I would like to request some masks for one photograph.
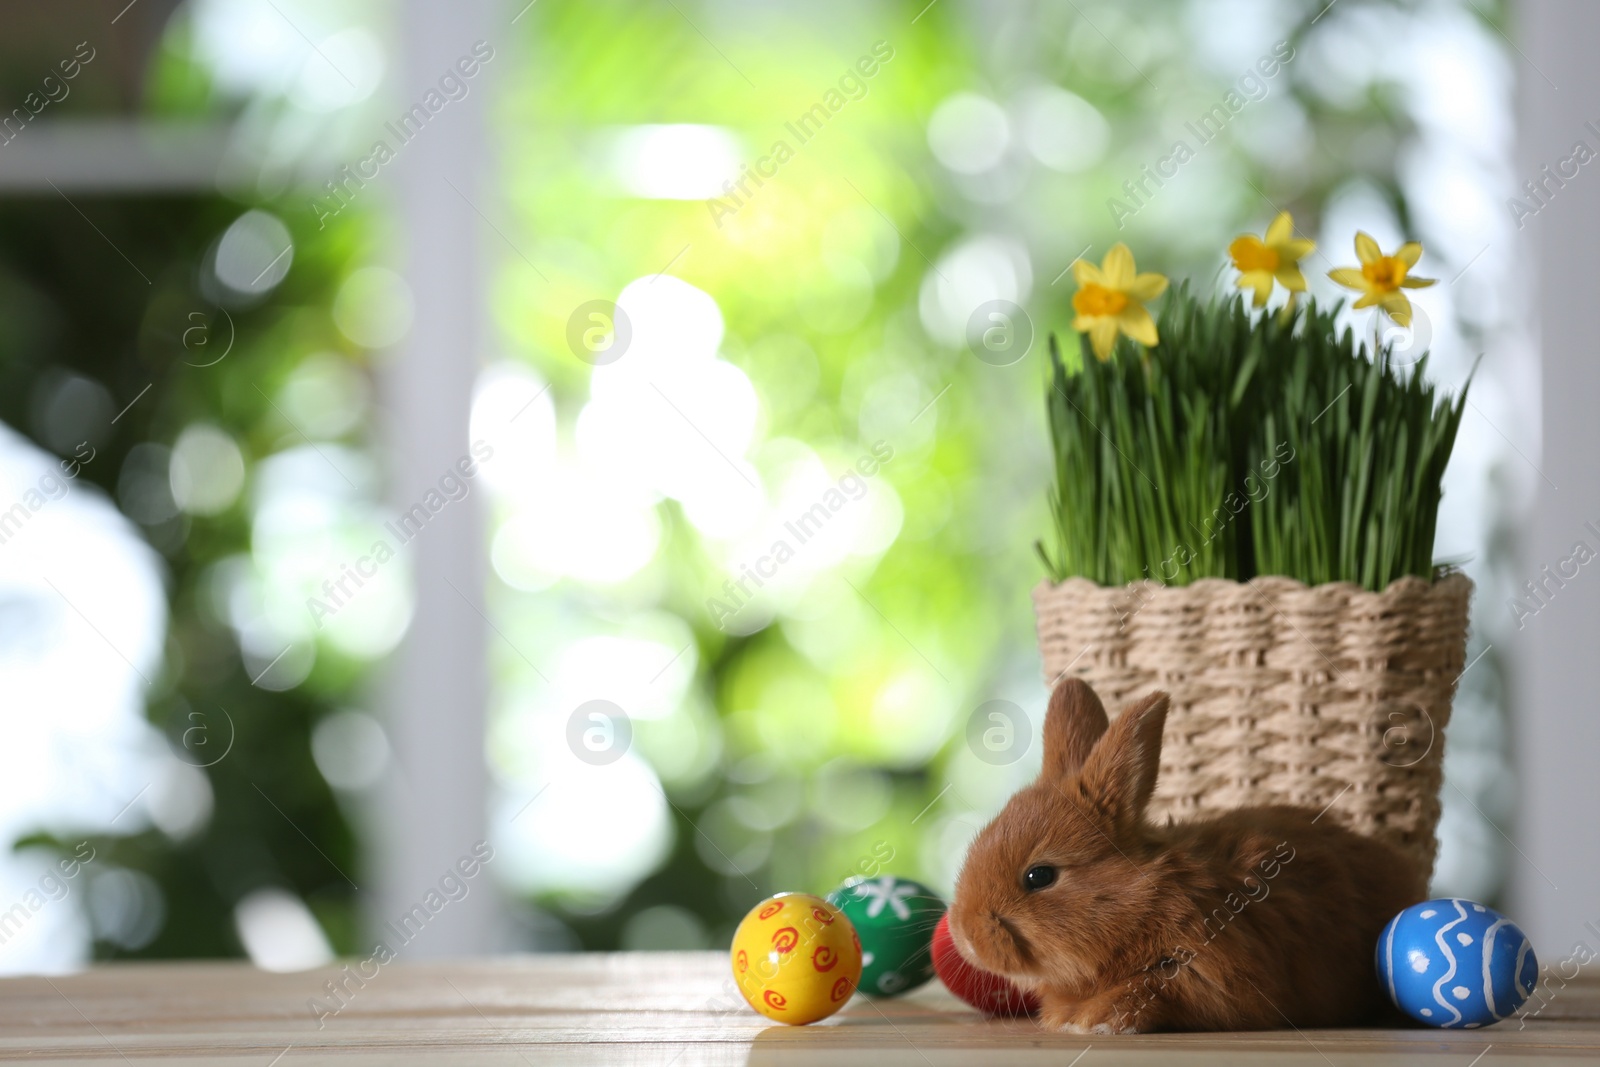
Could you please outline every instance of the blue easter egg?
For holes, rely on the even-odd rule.
[[[1443,897],[1408,907],[1389,922],[1380,936],[1375,955],[1378,975],[1393,1004],[1420,1022],[1442,1028],[1476,1028],[1502,1020],[1517,1010],[1532,992],[1538,979],[1538,964],[1533,949],[1521,929],[1494,910],[1468,900]]]

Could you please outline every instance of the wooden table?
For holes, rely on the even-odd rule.
[[[0,1061],[63,1064],[344,1064],[658,1064],[662,1065],[871,1063],[875,1067],[991,1066],[1122,1067],[1141,1064],[1248,1065],[1403,1065],[1422,1061],[1455,1067],[1494,1067],[1532,1061],[1600,1062],[1600,979],[1576,980],[1521,1029],[1515,1019],[1483,1031],[1359,1030],[1084,1038],[1042,1031],[1029,1021],[986,1021],[950,997],[936,982],[899,1001],[855,1000],[831,1020],[809,1027],[783,1028],[728,1000],[726,957],[718,953],[522,957],[439,965],[388,963],[361,987],[347,979],[343,1009],[318,1021],[307,1001],[320,995],[338,971],[267,974],[235,962],[114,965],[67,977],[0,979]]]

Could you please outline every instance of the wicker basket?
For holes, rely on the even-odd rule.
[[[1110,589],[1081,578],[1036,588],[1034,602],[1047,682],[1072,674],[1090,681],[1114,717],[1128,701],[1160,688],[1173,696],[1151,817],[1192,818],[1246,805],[1285,803],[1312,807],[1360,832],[1388,840],[1432,869],[1437,847],[1444,736],[1456,682],[1464,667],[1471,581],[1457,572],[1432,583],[1413,577],[1401,578],[1377,594],[1343,582],[1310,587],[1291,579],[1267,576],[1245,583],[1210,578],[1179,588],[1146,581]]]

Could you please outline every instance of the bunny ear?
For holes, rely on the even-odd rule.
[[[1118,827],[1127,827],[1142,819],[1156,784],[1163,729],[1170,702],[1167,692],[1157,692],[1124,710],[1089,756],[1083,767],[1082,778],[1087,792]]]
[[[1108,726],[1108,718],[1102,703],[1091,687],[1080,678],[1066,678],[1058,684],[1051,697],[1043,730],[1043,764],[1040,780],[1056,780],[1078,773]]]

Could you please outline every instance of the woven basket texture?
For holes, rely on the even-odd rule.
[[[1114,718],[1127,703],[1158,689],[1172,694],[1151,818],[1185,820],[1252,805],[1289,804],[1311,807],[1362,833],[1389,841],[1432,870],[1437,844],[1444,738],[1457,679],[1464,669],[1471,581],[1453,572],[1434,582],[1408,576],[1375,593],[1346,582],[1309,586],[1284,577],[1261,577],[1246,583],[1207,578],[1180,588],[1149,581],[1107,589],[1083,578],[1039,585],[1033,594],[1047,683],[1072,674],[1090,682]]]

